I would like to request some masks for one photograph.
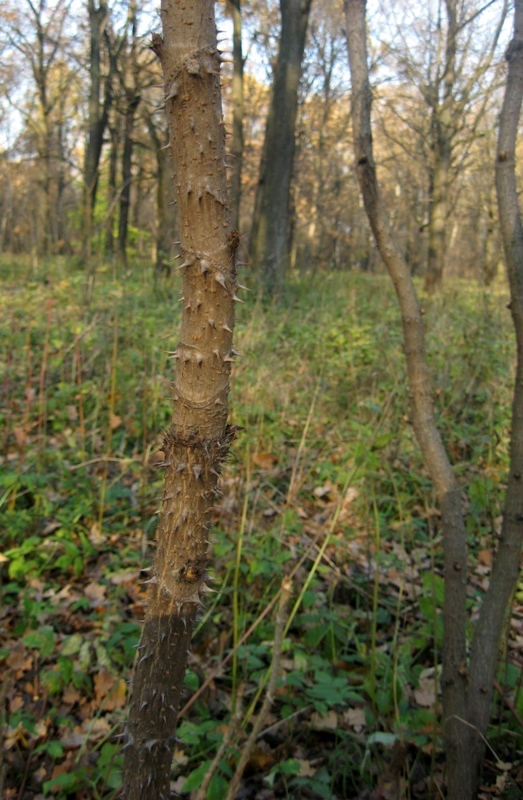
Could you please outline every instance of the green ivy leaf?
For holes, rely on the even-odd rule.
[[[205,761],[190,773],[182,788],[182,793],[188,793],[200,787],[211,763],[211,761]]]
[[[52,628],[48,626],[44,626],[38,630],[30,632],[23,637],[23,641],[26,646],[27,647],[39,650],[41,656],[44,657],[51,655],[55,648],[55,634]]]

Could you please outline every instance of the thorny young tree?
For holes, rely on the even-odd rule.
[[[227,401],[231,365],[235,354],[231,346],[237,285],[235,262],[238,234],[231,229],[225,165],[225,150],[220,87],[220,55],[217,49],[214,0],[195,0],[185,3],[162,0],[161,13],[163,36],[153,34],[152,48],[161,61],[181,232],[183,284],[183,309],[180,341],[175,351],[174,409],[171,426],[165,437],[165,484],[154,565],[151,572],[148,605],[134,670],[125,748],[123,794],[128,800],[167,799],[170,795],[170,772],[179,703],[192,629],[206,589],[210,516],[221,467],[235,433],[227,423]]]
[[[445,596],[443,610],[442,695],[448,800],[474,800],[478,793],[501,634],[507,609],[517,581],[523,534],[523,493],[521,489],[523,462],[523,232],[519,214],[514,174],[515,140],[523,90],[523,24],[521,2],[516,3],[515,35],[508,52],[509,77],[501,121],[497,161],[497,191],[511,287],[511,305],[518,343],[516,384],[513,409],[509,472],[502,529],[488,589],[484,596],[469,653],[467,649],[467,551],[464,519],[459,489],[435,421],[429,372],[425,352],[423,324],[419,305],[409,270],[392,237],[376,177],[371,130],[371,96],[366,53],[365,0],[344,0],[352,86],[353,127],[356,168],[367,215],[381,255],[391,276],[401,310],[413,424],[426,466],[434,483],[441,510],[444,559]]]

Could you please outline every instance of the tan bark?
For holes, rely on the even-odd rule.
[[[219,77],[220,58],[217,49],[213,0],[202,0],[181,4],[172,0],[162,0],[163,37],[153,34],[153,47],[162,64],[175,179],[175,191],[179,209],[183,263],[183,311],[180,341],[173,355],[176,362],[172,426],[165,437],[165,485],[149,601],[134,673],[124,764],[124,796],[133,800],[169,798],[169,780],[179,701],[183,683],[188,642],[206,589],[209,519],[220,469],[235,432],[227,425],[227,400],[231,364],[233,360],[232,335],[236,286],[235,254],[238,243],[237,231],[231,231],[225,167],[225,153]]]

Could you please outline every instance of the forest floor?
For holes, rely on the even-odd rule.
[[[193,641],[172,775],[173,790],[193,798],[234,716],[238,721],[206,795],[211,800],[221,800],[264,696],[272,655],[275,611],[282,578],[292,573],[293,595],[285,631],[277,694],[248,764],[239,798],[435,798],[445,796],[438,682],[441,660],[443,579],[439,512],[412,431],[398,313],[389,282],[382,276],[333,273],[293,279],[282,304],[265,310],[251,294],[239,311],[235,344],[243,356],[233,370],[232,422],[243,427],[224,474],[212,534],[212,566],[217,592],[204,612]],[[0,792],[6,800],[107,800],[118,795],[122,757],[119,744],[130,675],[146,599],[143,570],[150,566],[162,483],[160,439],[171,418],[170,387],[179,323],[179,277],[155,281],[150,269],[137,263],[123,279],[100,267],[87,304],[85,274],[58,260],[33,273],[24,263],[5,259],[0,265],[0,731]],[[439,424],[461,487],[468,516],[470,631],[488,579],[500,523],[506,470],[514,344],[504,285],[489,289],[462,282],[447,285],[439,297],[423,299]],[[520,584],[503,639],[481,797],[523,798],[523,588]]]

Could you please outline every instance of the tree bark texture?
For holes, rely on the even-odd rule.
[[[253,266],[259,273],[264,288],[268,295],[277,295],[281,289],[289,255],[289,216],[290,192],[295,144],[295,127],[298,103],[298,91],[309,16],[312,0],[280,0],[282,22],[279,49],[266,128],[250,241],[250,255]]]
[[[149,598],[134,673],[124,761],[124,796],[130,800],[166,800],[170,795],[169,781],[177,717],[191,632],[206,589],[210,517],[221,467],[235,433],[227,424],[227,401],[231,365],[233,361],[232,335],[237,284],[235,258],[239,234],[231,229],[225,165],[225,150],[219,74],[220,59],[217,47],[213,0],[195,0],[189,3],[162,0],[161,13],[164,37],[153,34],[153,47],[162,65],[180,223],[183,264],[183,309],[180,342],[172,355],[176,364],[173,394],[174,406],[172,422],[164,441],[165,463],[165,484]]]

